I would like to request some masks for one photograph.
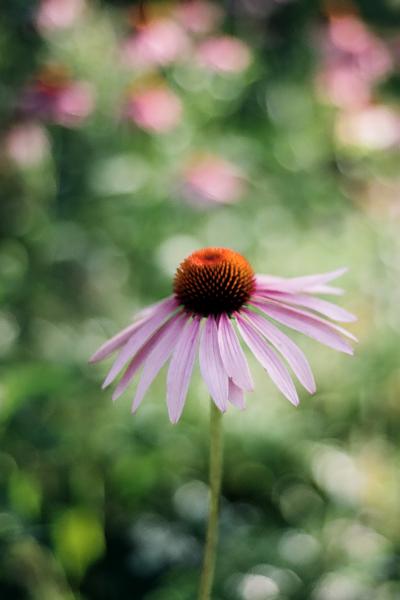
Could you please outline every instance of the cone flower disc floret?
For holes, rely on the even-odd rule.
[[[344,273],[346,268],[327,273],[287,279],[254,274],[252,267],[243,256],[227,248],[212,247],[196,251],[184,260],[178,268],[174,280],[173,295],[139,313],[133,323],[102,345],[92,357],[91,362],[100,361],[119,351],[102,387],[108,386],[125,369],[113,395],[114,400],[122,394],[138,372],[142,369],[131,411],[136,411],[149,387],[162,367],[169,361],[167,380],[167,406],[170,419],[174,424],[179,420],[184,406],[196,356],[198,353],[201,375],[216,406],[224,413],[230,403],[241,409],[245,407],[244,393],[253,391],[254,384],[242,346],[242,341],[263,367],[282,394],[295,406],[300,402],[289,368],[308,392],[314,394],[316,387],[311,368],[303,352],[276,324],[282,325],[302,333],[333,349],[349,354],[354,353],[348,339],[357,340],[354,336],[336,323],[354,321],[355,317],[344,309],[316,296],[320,294],[339,294],[343,291],[328,284]]]

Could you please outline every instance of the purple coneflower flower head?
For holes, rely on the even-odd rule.
[[[354,352],[346,338],[356,338],[335,322],[351,322],[356,318],[341,307],[315,296],[319,294],[337,294],[342,291],[328,283],[343,273],[343,269],[329,273],[288,279],[255,274],[251,266],[243,256],[229,249],[212,247],[196,251],[181,263],[174,278],[173,295],[143,311],[132,324],[105,343],[91,358],[91,363],[103,360],[118,350],[117,356],[102,386],[107,386],[126,368],[113,394],[113,400],[121,395],[142,367],[131,411],[136,411],[150,385],[162,367],[169,361],[167,380],[167,404],[170,420],[176,424],[182,413],[196,357],[198,354],[201,374],[216,406],[223,412],[227,410],[229,402],[241,409],[245,407],[244,393],[252,391],[254,386],[247,360],[242,347],[242,341],[263,367],[279,390],[294,406],[300,402],[288,366],[309,394],[315,392],[315,382],[310,366],[303,352],[276,324],[281,324],[306,335],[331,348],[349,354]]]

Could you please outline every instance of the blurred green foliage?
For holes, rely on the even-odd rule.
[[[249,69],[232,75],[205,72],[190,58],[156,70],[183,103],[182,119],[170,133],[152,134],[120,118],[127,88],[140,77],[119,61],[119,46],[129,31],[127,2],[88,2],[83,14],[65,30],[43,31],[35,23],[39,2],[7,2],[0,9],[0,110],[2,114],[0,164],[0,597],[5,599],[64,600],[142,598],[146,600],[188,600],[195,597],[204,533],[207,496],[207,394],[198,374],[194,378],[182,421],[176,427],[167,422],[164,375],[157,379],[136,417],[130,416],[130,393],[115,406],[99,386],[106,367],[87,367],[87,359],[100,343],[126,324],[136,310],[169,294],[174,268],[191,249],[209,245],[230,246],[245,254],[258,272],[294,276],[350,266],[342,284],[347,290],[345,305],[360,316],[354,331],[361,340],[353,360],[296,337],[311,359],[318,385],[318,393],[295,409],[281,398],[261,370],[252,362],[257,387],[244,414],[231,409],[224,419],[226,444],[221,525],[215,600],[393,600],[400,597],[400,455],[399,284],[400,266],[398,144],[380,123],[358,143],[338,136],[336,126],[343,110],[320,98],[315,80],[325,61],[317,39],[326,36],[329,4],[296,0],[285,2],[243,2],[243,6],[258,6],[261,12],[243,11],[240,1],[222,4],[223,18],[217,28],[247,41],[253,56]],[[77,126],[69,127],[35,117],[40,132],[13,146],[13,127],[26,124],[18,107],[26,86],[44,64],[65,64],[76,79],[90,83],[95,92],[95,110]],[[215,154],[241,167],[246,185],[239,203],[195,207],[184,199],[180,182],[184,165],[197,151]],[[354,8],[392,55],[392,65],[374,88],[372,102],[398,111],[398,3],[360,0]]]

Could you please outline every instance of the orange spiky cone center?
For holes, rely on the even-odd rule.
[[[255,282],[253,269],[246,259],[239,254],[227,248],[210,247],[196,251],[184,260],[177,269],[174,280],[174,292],[177,299],[188,311],[202,316],[217,315],[224,313],[229,315],[238,310],[248,301],[254,289]]]

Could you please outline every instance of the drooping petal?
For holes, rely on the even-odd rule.
[[[113,401],[117,400],[123,393],[132,380],[136,373],[141,367],[152,350],[159,340],[163,332],[164,325],[161,329],[156,332],[142,347],[129,363],[112,396]]]
[[[228,396],[229,402],[241,410],[245,409],[245,403],[244,394],[243,390],[234,383],[232,379],[229,379],[229,387]]]
[[[339,351],[352,355],[353,351],[352,347],[335,332],[336,327],[323,321],[317,317],[314,317],[296,309],[282,306],[265,301],[262,302],[255,300],[250,303],[259,309],[268,316],[281,323],[314,339],[327,346]]]
[[[136,312],[134,318],[136,319],[140,319],[147,318],[153,315],[159,309],[161,305],[163,305],[167,302],[174,299],[175,298],[174,294],[169,296],[157,302],[147,306],[142,309],[138,312]]]
[[[259,332],[263,334],[270,343],[276,347],[287,361],[301,383],[311,394],[315,393],[316,387],[314,377],[308,361],[301,349],[284,333],[272,323],[255,312],[245,309],[242,312],[250,323],[257,328]]]
[[[115,400],[121,396],[137,372],[152,353],[155,348],[162,340],[177,319],[182,318],[182,314],[181,313],[173,317],[161,326],[159,330],[153,335],[149,339],[142,347],[133,358],[128,365],[123,376],[120,380],[113,394],[112,399]]]
[[[124,345],[132,335],[135,330],[142,324],[142,319],[140,321],[133,323],[118,333],[106,342],[93,354],[89,360],[90,363],[98,362],[104,359]]]
[[[307,317],[311,319],[313,323],[326,325],[330,331],[334,331],[339,333],[345,337],[349,338],[355,342],[359,342],[356,336],[344,328],[335,323],[313,313],[308,310],[293,306],[286,305],[280,304],[275,301],[269,300],[261,296],[255,296],[251,299],[256,303],[258,302],[265,307],[266,305],[281,306],[282,308],[286,308],[294,314]]]
[[[199,334],[200,320],[196,318],[188,322],[181,333],[175,348],[170,364],[167,377],[167,401],[169,416],[172,423],[176,423],[180,418],[184,405],[195,359],[198,335]]]
[[[200,341],[199,354],[199,358],[200,368],[202,376],[205,381],[210,394],[217,407],[223,412],[226,411],[228,398],[228,377],[221,358],[218,341],[218,330],[216,321],[214,316],[209,316],[206,320]]]
[[[177,307],[177,303],[175,298],[168,298],[165,302],[160,304],[157,309],[134,333],[120,352],[116,359],[103,384],[103,388],[110,384],[115,378],[122,368],[140,349],[147,341],[168,318],[173,315]]]
[[[299,402],[297,392],[289,373],[285,366],[273,350],[269,346],[265,340],[260,336],[256,329],[238,314],[237,319],[239,330],[244,340],[261,365],[265,368],[272,380],[278,388],[292,404],[297,406]]]
[[[341,268],[331,272],[306,276],[291,278],[283,278],[265,275],[256,275],[256,285],[257,289],[268,289],[280,291],[296,292],[305,291],[311,291],[313,287],[325,284],[343,275],[347,270],[347,268]]]
[[[160,305],[164,304],[173,298],[173,296],[171,296],[143,309],[133,317],[133,323],[132,323],[103,344],[92,356],[89,360],[90,363],[98,362],[106,358],[115,351],[122,347],[126,343],[136,330],[156,312]]]
[[[156,344],[151,349],[150,353],[146,356],[144,368],[138,385],[132,406],[132,412],[136,411],[150,385],[169,358],[174,350],[178,339],[184,327],[187,316],[184,314],[179,314],[174,317],[163,326],[163,330]]]
[[[246,358],[240,345],[237,335],[231,322],[228,316],[221,314],[218,325],[218,340],[221,357],[227,373],[238,386],[247,391],[252,391],[254,386]]]
[[[325,300],[302,294],[291,294],[275,291],[270,291],[268,292],[260,293],[263,297],[287,304],[298,305],[320,313],[325,316],[336,321],[343,322],[354,322],[356,317],[343,308]]]

